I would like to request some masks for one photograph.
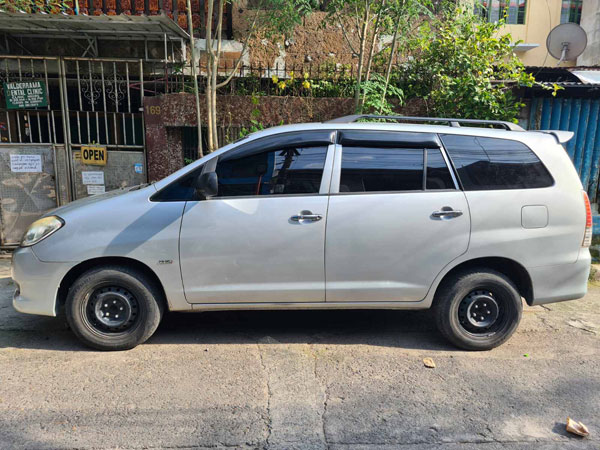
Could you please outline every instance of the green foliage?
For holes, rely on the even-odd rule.
[[[320,65],[315,71],[318,79],[312,81],[312,93],[313,97],[352,97],[355,87],[355,81],[352,75],[352,69],[351,64],[347,64],[341,65],[331,60]]]
[[[523,105],[514,92],[514,88],[520,86],[531,86],[535,84],[535,78],[526,72],[524,66],[512,50],[511,35],[499,33],[504,21],[493,23],[483,22],[469,10],[455,9],[454,11],[422,24],[416,37],[405,44],[407,48],[414,56],[401,66],[395,76],[407,96],[425,98],[429,110],[435,116],[448,117],[508,120],[516,121],[520,109]]]
[[[556,94],[560,87],[543,85],[535,81],[512,51],[513,42],[510,35],[501,33],[502,21],[495,23],[482,22],[469,9],[443,8],[438,17],[432,17],[428,9],[432,4],[439,5],[441,1],[429,0],[421,4],[416,0],[388,0],[385,15],[381,16],[381,34],[396,33],[400,63],[391,57],[390,45],[375,53],[369,81],[362,80],[359,86],[365,112],[392,114],[396,105],[402,105],[407,99],[419,97],[424,99],[430,115],[449,117],[510,120],[515,121],[523,104],[518,96],[517,88],[521,86],[542,86]],[[310,72],[286,72],[285,76],[265,78],[260,71],[235,79],[228,89],[220,88],[220,94],[252,95],[254,105],[262,95],[316,97],[353,97],[356,86],[356,72],[350,64],[342,65],[331,59],[317,67],[310,67]],[[263,0],[265,17],[275,13],[281,21],[286,14],[286,21],[267,25],[270,30],[281,30],[299,22],[304,13],[299,5],[304,2],[309,11],[313,0],[295,0],[291,3],[280,0]],[[342,11],[347,15],[342,18],[347,25],[353,23],[366,4],[364,0],[329,2],[330,8],[337,7],[337,19]],[[262,129],[259,110],[256,106],[251,113],[252,125],[241,133],[245,134]],[[386,72],[389,63],[392,68],[389,85],[385,86],[385,78],[378,74]],[[381,12],[375,0],[367,0],[373,6],[371,22],[375,21],[375,12]],[[283,8],[276,11],[266,9],[267,4],[273,7],[279,5]],[[183,79],[183,70],[175,66],[174,73],[181,73]],[[183,90],[187,91],[186,83],[182,81]],[[347,32],[354,33],[355,29],[347,28]],[[291,4],[298,10],[290,11]],[[355,5],[358,11],[351,11]]]
[[[291,33],[297,25],[301,24],[304,17],[312,12],[318,5],[318,0],[262,0],[253,7],[258,13],[256,17],[255,28],[258,32],[267,37]]]
[[[176,83],[176,88],[177,92],[182,92],[195,94],[195,91],[193,82],[193,78],[185,76],[185,62],[177,62],[172,65],[171,76],[175,77]]]
[[[245,77],[235,78],[232,81],[232,88],[233,92],[237,95],[252,95],[262,91],[261,83],[261,79],[254,71]]]
[[[261,112],[258,106],[260,103],[260,95],[254,94],[251,99],[253,105],[253,109],[251,112],[250,126],[241,128],[239,134],[238,139],[245,137],[250,134],[265,129],[264,124],[260,120]],[[280,126],[283,125],[283,119],[278,125]]]
[[[373,74],[369,81],[361,82],[361,87],[364,93],[363,111],[371,113],[390,115],[394,115],[394,105],[388,100],[395,99],[398,106],[402,105],[404,100],[404,94],[403,90],[391,84],[387,86],[386,96],[384,98],[383,94],[385,89],[385,78],[377,74]]]
[[[251,112],[250,127],[243,127],[240,131],[238,138],[242,138],[248,135],[257,131],[263,130],[265,128],[260,120],[261,112],[258,106],[260,103],[260,98],[258,94],[254,93],[251,98],[253,108]]]
[[[294,71],[290,71],[287,78],[281,79],[276,75],[271,76],[271,81],[277,95],[310,96],[313,88],[313,82],[310,78],[308,72],[300,73],[295,73]]]
[[[404,36],[409,34],[415,24],[426,17],[429,18],[433,17],[433,13],[434,5],[432,0],[388,0],[385,4],[382,16],[382,34],[393,34],[397,26],[401,35]]]
[[[352,97],[355,86],[355,82],[353,79],[346,77],[339,77],[341,78],[323,79],[313,82],[313,97]]]
[[[358,57],[357,70],[354,74],[354,86],[355,108],[356,112],[362,112],[364,104],[366,93],[363,89],[371,86],[365,81],[369,81],[374,62],[384,63],[388,68],[381,92],[382,100],[380,106],[384,106],[387,89],[389,69],[395,57],[394,53],[391,49],[387,49],[387,58],[380,55],[375,50],[377,39],[384,34],[392,35],[392,43],[390,47],[394,47],[399,38],[409,35],[414,23],[424,16],[430,16],[431,0],[328,0],[327,5],[327,15],[323,24],[327,24],[334,20],[337,24],[350,51]]]
[[[251,124],[249,127],[245,127],[241,128],[239,135],[239,139],[247,136],[248,135],[261,130],[265,129],[264,125],[260,122],[254,119],[249,120]]]
[[[261,115],[261,112],[258,106],[260,103],[260,99],[258,95],[259,94],[252,94],[251,101],[253,108],[251,112],[251,116],[252,120],[256,120],[255,121],[259,119]]]

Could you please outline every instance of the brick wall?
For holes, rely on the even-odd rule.
[[[357,66],[358,57],[352,54],[336,22],[328,19],[326,13],[319,11],[314,11],[304,19],[302,24],[295,29],[291,36],[256,36],[250,43],[249,57],[244,62],[253,66],[272,67],[285,65],[298,67],[310,64],[316,67],[325,63]],[[78,0],[79,13],[91,15],[114,15],[118,14],[133,15],[152,15],[165,14],[179,24],[182,29],[188,31],[186,0]],[[223,20],[223,35],[225,39],[239,43],[246,37],[249,23],[253,20],[256,10],[247,6],[247,1],[243,1],[227,2]],[[208,0],[191,0],[193,26],[196,36],[201,38],[205,36],[205,23]],[[224,52],[220,67],[231,67],[239,56],[239,52]],[[348,36],[354,47],[359,47],[355,24],[348,23]],[[64,0],[65,12],[74,14],[75,0]]]

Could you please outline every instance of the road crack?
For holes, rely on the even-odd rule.
[[[265,374],[266,383],[267,387],[267,406],[266,404],[267,415],[265,423],[267,428],[267,433],[265,441],[265,448],[269,448],[269,445],[272,433],[272,419],[271,408],[272,390],[270,380],[270,375],[266,365],[264,359],[260,343],[256,343],[258,349],[259,357],[262,369]]]
[[[319,379],[318,372],[318,364],[317,353],[312,343],[309,345],[313,358],[314,366],[314,376],[315,380],[321,387],[323,394],[323,404],[321,409],[320,407],[320,414],[322,434],[322,441],[326,449],[330,449],[329,448],[326,431],[326,418],[329,396],[328,387],[328,383]]]

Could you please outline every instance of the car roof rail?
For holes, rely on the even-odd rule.
[[[460,119],[456,118],[417,117],[385,115],[363,114],[357,114],[355,115],[349,115],[330,120],[324,123],[353,123],[363,119],[380,119],[413,122],[440,122],[445,123],[449,126],[454,127],[461,127],[461,124],[488,125],[495,125],[509,131],[526,131],[517,124],[506,121],[494,120]]]

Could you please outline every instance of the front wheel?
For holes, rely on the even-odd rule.
[[[458,347],[468,350],[488,350],[500,345],[510,338],[516,329],[520,321],[522,313],[522,301],[517,289],[511,281],[501,273],[485,269],[475,269],[462,272],[443,282],[438,289],[434,303],[434,312],[436,324],[441,333],[451,342]]]
[[[68,324],[77,337],[88,346],[101,350],[125,350],[130,349],[145,341],[154,333],[160,322],[163,312],[162,294],[159,288],[141,272],[123,266],[107,266],[90,270],[82,274],[70,288],[67,298],[65,311]]]

